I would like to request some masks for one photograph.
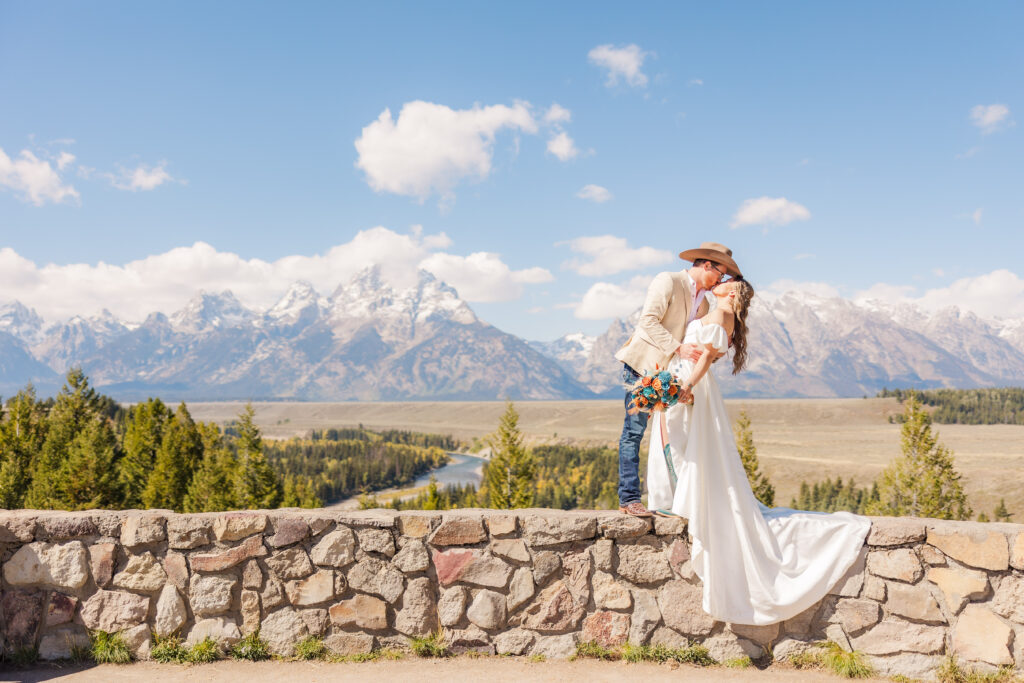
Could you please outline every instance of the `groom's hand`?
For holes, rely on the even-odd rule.
[[[675,353],[681,358],[695,362],[699,360],[702,354],[703,350],[699,345],[685,343],[687,344],[680,344]]]

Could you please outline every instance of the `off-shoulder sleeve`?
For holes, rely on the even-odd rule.
[[[713,323],[703,325],[698,331],[697,336],[698,345],[712,345],[719,353],[725,353],[728,348],[728,336],[725,329],[720,324]]]

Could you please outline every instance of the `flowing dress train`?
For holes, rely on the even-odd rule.
[[[653,418],[648,461],[648,508],[668,510],[688,520],[688,531],[692,538],[691,563],[703,584],[703,610],[718,620],[763,626],[793,617],[822,599],[858,558],[871,524],[867,518],[846,512],[830,514],[764,506],[754,497],[736,447],[731,425],[717,381],[710,369],[694,388],[693,406],[678,405]],[[688,325],[684,339],[685,343],[710,344],[724,353],[729,342],[724,327],[695,320]],[[694,367],[691,361],[674,359],[667,369],[684,380]],[[668,449],[664,444],[662,432],[667,435]]]

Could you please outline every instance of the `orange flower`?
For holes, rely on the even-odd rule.
[[[668,394],[673,396],[677,394],[678,392],[678,387],[675,385],[670,385],[668,390]]]
[[[662,389],[662,383],[660,379],[655,379],[652,384],[654,389],[657,391],[661,391]]]
[[[646,387],[651,386],[652,382],[652,378],[649,376],[644,376],[642,379],[642,386]]]

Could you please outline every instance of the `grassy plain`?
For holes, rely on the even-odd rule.
[[[811,482],[828,477],[854,478],[861,485],[870,483],[893,457],[900,453],[900,425],[888,423],[888,417],[903,411],[895,399],[738,399],[726,401],[733,418],[743,409],[750,417],[761,464],[777,491],[777,503],[788,505],[803,479]],[[368,428],[395,428],[452,435],[469,443],[493,431],[505,406],[503,402],[343,403],[256,402],[256,421],[268,438],[284,438],[302,435],[315,428],[363,425]],[[935,425],[941,442],[953,450],[975,513],[985,511],[989,516],[1002,497],[1015,520],[1024,522],[1024,426],[1000,425]],[[617,444],[624,410],[619,401],[525,401],[516,403],[522,429],[531,443],[567,442],[597,444]],[[224,422],[235,418],[244,405],[240,403],[193,403],[188,406],[196,420]]]

